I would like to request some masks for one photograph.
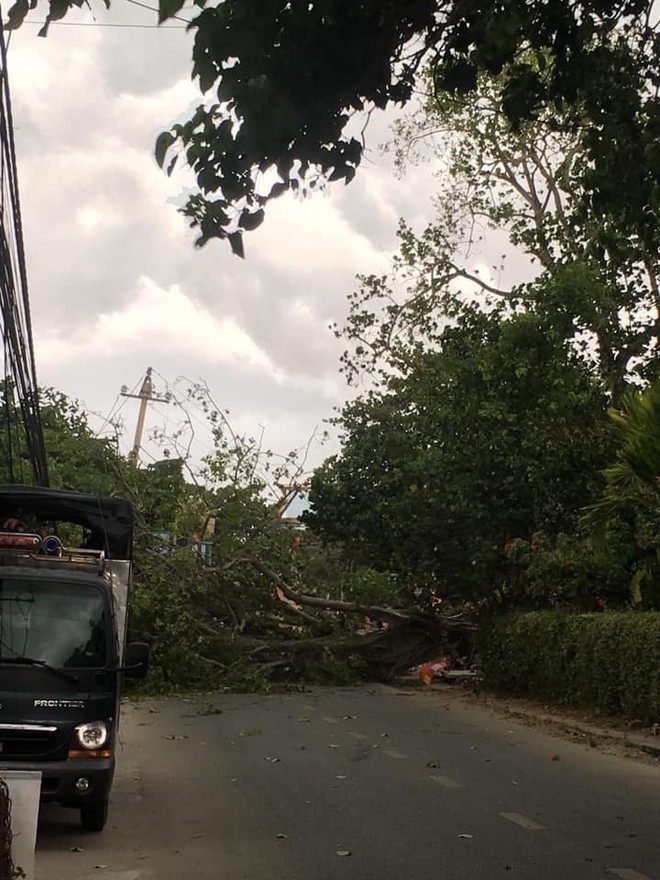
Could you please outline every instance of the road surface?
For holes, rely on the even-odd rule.
[[[353,880],[495,880],[500,877],[530,880],[660,880],[660,769],[565,741],[438,693],[430,694],[379,687],[270,696],[222,695],[206,699],[150,701],[127,706],[123,720],[123,745],[107,829],[100,836],[80,831],[76,813],[49,806],[42,811],[37,852],[37,880]]]

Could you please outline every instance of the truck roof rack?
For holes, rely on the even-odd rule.
[[[43,538],[39,534],[0,531],[0,564],[13,564],[54,568],[65,566],[71,566],[79,570],[81,566],[102,574],[105,567],[105,555],[103,551],[90,548],[72,548],[64,547],[56,536],[50,535]]]

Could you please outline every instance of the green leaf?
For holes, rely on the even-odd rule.
[[[244,249],[242,233],[237,231],[237,232],[230,233],[226,236],[229,242],[233,253],[244,260]]]
[[[161,133],[156,140],[155,149],[155,157],[157,162],[161,168],[163,167],[167,152],[176,140],[176,136],[169,131]]]
[[[5,26],[7,30],[17,29],[22,23],[29,9],[29,4],[28,0],[19,0],[9,9],[8,16],[8,20]]]
[[[239,222],[240,227],[247,231],[251,231],[257,228],[264,221],[264,210],[262,209],[252,212],[251,212],[246,209],[242,212]]]
[[[275,198],[279,196],[284,193],[288,189],[288,185],[283,182],[276,182],[272,187],[270,192],[268,196],[269,199]]]
[[[74,2],[69,2],[69,0],[50,0],[50,9],[44,25],[38,33],[38,36],[47,36],[47,32],[50,24],[54,21],[58,21],[64,17],[68,11],[71,5],[75,5]]]
[[[193,53],[193,62],[192,74],[193,78],[198,76],[200,88],[203,93],[207,92],[218,78],[218,70],[211,56],[206,52],[201,52],[196,47]]]
[[[460,60],[454,63],[448,64],[437,71],[436,80],[436,87],[441,90],[453,93],[466,94],[475,89],[477,82],[477,70],[475,66],[464,60]]]
[[[176,15],[180,11],[184,4],[184,0],[159,0],[159,24],[161,24],[168,19]]]

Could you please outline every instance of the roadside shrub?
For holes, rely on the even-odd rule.
[[[660,720],[660,613],[631,611],[623,612],[583,613],[541,611],[508,615],[483,622],[478,640],[485,687],[501,695],[526,697],[560,705],[590,708],[606,714],[621,715],[650,722]]]
[[[520,538],[510,541],[504,548],[508,564],[507,582],[509,586],[511,606],[532,610],[570,608],[580,611],[594,611],[624,606],[630,602],[630,575],[618,555],[612,553],[596,553],[587,541],[580,536],[563,534],[551,539],[542,532],[536,532],[529,541]]]

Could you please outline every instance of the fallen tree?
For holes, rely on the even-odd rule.
[[[471,608],[449,608],[433,613],[411,608],[380,606],[306,592],[300,582],[291,583],[278,571],[255,556],[241,556],[213,569],[204,567],[185,550],[166,559],[154,555],[137,588],[141,598],[135,604],[144,611],[133,619],[134,636],[150,641],[154,658],[154,683],[156,687],[221,685],[248,689],[268,687],[272,682],[340,682],[362,679],[389,681],[411,667],[445,654],[464,656],[471,652],[477,625]],[[152,606],[143,608],[147,594]]]
[[[234,560],[224,570],[223,575],[237,566],[249,567],[261,576],[264,604],[274,604],[279,613],[267,615],[268,627],[267,638],[256,635],[263,629],[263,617],[256,617],[249,628],[236,635],[236,645],[244,661],[246,653],[256,664],[296,679],[305,679],[307,667],[322,655],[331,655],[335,660],[356,662],[371,680],[388,681],[412,667],[446,652],[461,654],[469,653],[476,628],[475,620],[468,609],[452,609],[436,613],[421,612],[415,609],[385,607],[304,593],[301,584],[292,587],[279,573],[254,556]],[[368,619],[372,628],[364,628]]]

